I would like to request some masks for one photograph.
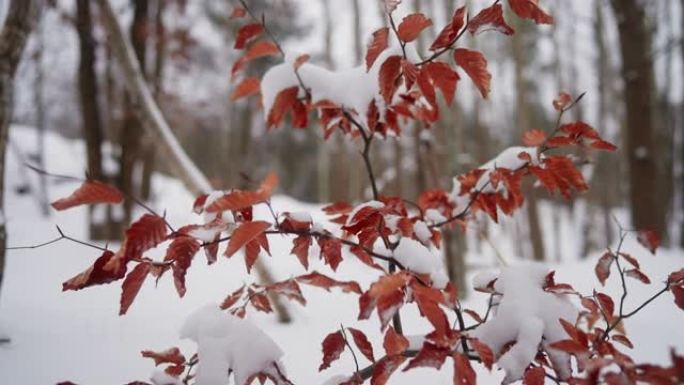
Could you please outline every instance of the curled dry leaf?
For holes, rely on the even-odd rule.
[[[439,34],[429,49],[435,51],[447,48],[454,44],[454,43],[458,37],[459,32],[463,27],[465,23],[465,7],[460,7],[455,12],[450,21]]]
[[[432,25],[432,21],[423,14],[421,13],[415,13],[405,17],[402,21],[398,28],[397,32],[399,39],[405,42],[411,42],[417,39],[421,32]]]
[[[344,337],[340,331],[336,331],[326,336],[322,343],[323,360],[319,367],[319,371],[329,368],[332,362],[336,361],[341,355],[344,350],[345,346],[345,341]]]
[[[506,35],[511,35],[515,32],[511,26],[507,24],[503,16],[503,9],[501,4],[496,4],[487,8],[486,8],[481,11],[473,18],[468,22],[468,30],[471,34],[476,35],[480,33],[492,30],[497,31]]]
[[[366,63],[367,71],[371,68],[380,54],[388,47],[389,29],[388,27],[383,27],[374,32],[372,36],[372,39],[367,49],[366,57],[365,59]]]
[[[457,64],[464,69],[476,86],[484,98],[487,98],[490,91],[491,75],[487,68],[487,61],[482,53],[462,48],[459,48],[454,51],[454,58]]]
[[[553,17],[548,14],[541,9],[538,4],[540,2],[537,0],[509,0],[510,6],[514,13],[520,17],[523,18],[534,20],[536,24],[553,24]]]
[[[68,197],[57,200],[51,204],[53,208],[59,211],[86,204],[99,204],[106,203],[117,204],[123,202],[123,195],[120,191],[113,187],[98,181],[92,180],[87,180],[76,190]]]

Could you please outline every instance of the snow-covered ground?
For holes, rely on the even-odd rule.
[[[237,255],[208,267],[199,256],[187,276],[188,291],[184,299],[179,299],[169,276],[163,278],[156,289],[149,279],[126,316],[118,317],[120,284],[96,287],[77,292],[61,293],[62,282],[89,266],[99,254],[95,250],[65,241],[40,249],[9,251],[4,285],[0,302],[0,332],[12,337],[11,344],[0,345],[0,371],[3,385],[52,384],[67,380],[80,384],[119,385],[135,380],[147,380],[153,369],[153,361],[140,357],[140,350],[161,350],[178,345],[185,354],[193,354],[194,343],[179,340],[179,329],[188,315],[205,304],[220,302],[225,296],[253,278],[247,275],[242,255]],[[317,372],[322,358],[320,341],[329,333],[338,329],[341,324],[365,331],[377,352],[383,350],[378,320],[357,321],[358,305],[356,296],[334,292],[333,297],[320,290],[303,287],[309,305],[288,304],[295,321],[288,325],[278,324],[273,316],[250,312],[248,318],[270,335],[285,353],[283,363],[291,379],[298,384],[320,384],[333,375],[353,373],[353,361],[348,351],[324,373]],[[17,194],[17,188],[25,179],[34,180],[36,176],[18,163],[11,149],[7,171],[7,220],[10,246],[32,245],[57,237],[57,223],[70,237],[87,238],[86,210],[81,208],[42,217],[34,196]],[[674,306],[669,292],[651,304],[648,310],[627,321],[625,326],[637,348],[632,354],[638,361],[668,363],[670,346],[684,352],[684,312]],[[627,310],[660,288],[659,281],[672,271],[684,267],[682,251],[662,250],[654,257],[630,239],[625,248],[642,262],[643,269],[655,282],[650,287],[631,281]],[[193,198],[174,180],[159,176],[154,179],[155,208],[166,211],[170,221],[177,224],[198,221],[191,212]],[[84,165],[84,144],[49,135],[47,139],[47,169],[52,172],[82,176]],[[598,254],[585,260],[568,262],[557,267],[556,281],[572,283],[585,294],[598,285],[593,270]],[[272,257],[267,262],[278,280],[305,273],[295,256],[288,255],[291,240],[271,237]],[[418,369],[392,376],[390,384],[452,384],[452,367],[447,363],[440,372],[430,369]],[[341,264],[336,277],[342,280],[358,280],[364,288],[378,275],[350,258]],[[305,204],[277,195],[272,203],[280,212],[312,211],[314,221],[323,221],[324,217],[317,206]],[[11,140],[27,154],[34,148],[35,132],[25,127],[12,127]],[[428,324],[413,311],[402,311],[407,333],[416,334],[429,330]],[[52,181],[48,195],[53,199],[67,195],[75,186],[70,183]],[[480,311],[484,310],[487,296],[471,292],[464,306]],[[511,241],[498,236],[492,239],[510,263],[516,260],[508,250]],[[489,373],[478,369],[480,383],[500,383],[502,372]],[[471,255],[472,263],[490,264],[494,257]],[[311,268],[326,273],[332,273],[319,260],[311,259]],[[620,288],[614,276],[606,290],[617,294]],[[573,231],[564,231],[565,244],[577,239]]]

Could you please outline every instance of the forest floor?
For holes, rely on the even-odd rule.
[[[188,293],[179,300],[169,276],[164,277],[155,289],[153,280],[148,280],[126,316],[118,317],[120,283],[75,292],[61,293],[61,283],[88,267],[99,254],[97,250],[64,241],[43,248],[9,251],[0,307],[0,333],[11,337],[10,343],[0,345],[0,382],[9,385],[49,385],[68,380],[81,385],[122,385],[134,380],[146,381],[153,370],[153,362],[140,356],[143,349],[162,350],[176,345],[189,356],[195,351],[192,343],[178,339],[178,330],[188,314],[208,303],[218,303],[245,282],[252,282],[240,254],[208,267],[199,253],[187,277]],[[306,307],[288,303],[294,322],[286,325],[278,324],[273,315],[251,312],[247,316],[274,339],[285,352],[283,362],[291,379],[298,384],[321,384],[334,375],[352,373],[355,365],[348,351],[324,373],[318,373],[323,338],[343,325],[359,328],[367,334],[378,355],[382,350],[382,340],[377,319],[357,322],[358,304],[356,296],[333,292],[332,296],[323,290],[303,288],[308,303]],[[37,175],[21,165],[15,150],[28,154],[35,150],[35,131],[24,127],[13,127],[11,137],[15,149],[10,148],[6,180],[6,216],[10,246],[35,245],[58,236],[55,225],[59,225],[68,236],[87,239],[86,208],[81,208],[42,216],[35,196],[24,192],[27,182],[35,193]],[[626,328],[636,348],[631,353],[637,361],[668,364],[671,346],[684,352],[684,312],[674,306],[672,295],[667,293],[655,301],[642,313],[626,321]],[[624,249],[637,258],[654,283],[647,286],[635,281],[629,283],[628,311],[655,292],[668,273],[684,266],[682,250],[660,250],[656,256],[651,255],[633,240],[628,240]],[[200,219],[190,212],[193,199],[177,181],[163,176],[154,176],[154,208],[165,211],[170,222],[177,224],[195,223]],[[84,144],[49,134],[46,140],[47,170],[54,173],[84,175]],[[572,283],[582,294],[599,285],[594,275],[594,266],[601,251],[583,259],[572,259],[549,267],[557,270],[556,281]],[[295,257],[288,255],[292,241],[283,237],[271,237],[272,257],[262,257],[278,280],[306,273]],[[449,361],[442,370],[418,369],[394,375],[389,384],[452,384],[452,367]],[[365,289],[377,275],[349,257],[341,265],[335,277],[341,280],[357,280]],[[272,204],[279,212],[311,211],[315,221],[325,222],[320,206],[301,203],[285,196],[275,196]],[[407,334],[419,334],[430,329],[413,309],[401,312]],[[52,180],[49,184],[50,200],[68,195],[75,187],[74,183]],[[482,250],[482,254],[469,252],[469,263],[496,269],[491,250]],[[480,312],[486,308],[487,295],[470,292],[462,305]],[[498,384],[503,376],[501,372],[478,369],[479,384]],[[498,233],[492,240],[503,254],[509,255],[507,248],[513,241]],[[613,275],[605,290],[613,295],[620,292],[619,279]],[[564,243],[578,250],[576,232],[563,233]],[[311,268],[327,274],[334,274],[316,258],[311,258]],[[509,263],[517,263],[517,257],[507,257]],[[267,217],[267,212],[261,211],[256,215]]]

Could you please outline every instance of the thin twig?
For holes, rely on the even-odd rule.
[[[356,373],[358,374],[360,370],[360,369],[357,357],[354,351],[354,350],[348,340],[345,330],[344,326],[341,324],[340,326],[340,330],[343,337],[345,343],[351,353],[352,354],[356,369]]]

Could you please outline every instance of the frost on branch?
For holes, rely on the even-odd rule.
[[[288,382],[283,376],[283,370],[279,361],[283,353],[273,340],[252,324],[244,320],[223,312],[219,309],[218,305],[210,304],[199,309],[189,316],[181,329],[180,336],[191,340],[197,344],[199,361],[196,374],[196,385],[222,385],[228,382],[229,373],[233,374],[235,384],[240,385],[248,384],[256,375],[264,375],[271,379],[276,384],[283,384]]]
[[[491,348],[498,361],[498,366],[505,370],[506,374],[504,381],[507,384],[521,379],[526,369],[536,356],[540,345],[546,351],[559,378],[566,379],[571,376],[570,356],[566,353],[549,347],[555,342],[567,339],[567,334],[561,324],[560,318],[574,325],[578,312],[565,295],[548,292],[543,289],[546,277],[549,271],[545,266],[537,264],[524,264],[503,269],[494,283],[494,290],[501,295],[496,316],[475,330],[472,335]],[[481,288],[487,287],[491,277],[485,279],[476,279],[475,286]],[[510,342],[515,344],[503,353],[504,349]]]

